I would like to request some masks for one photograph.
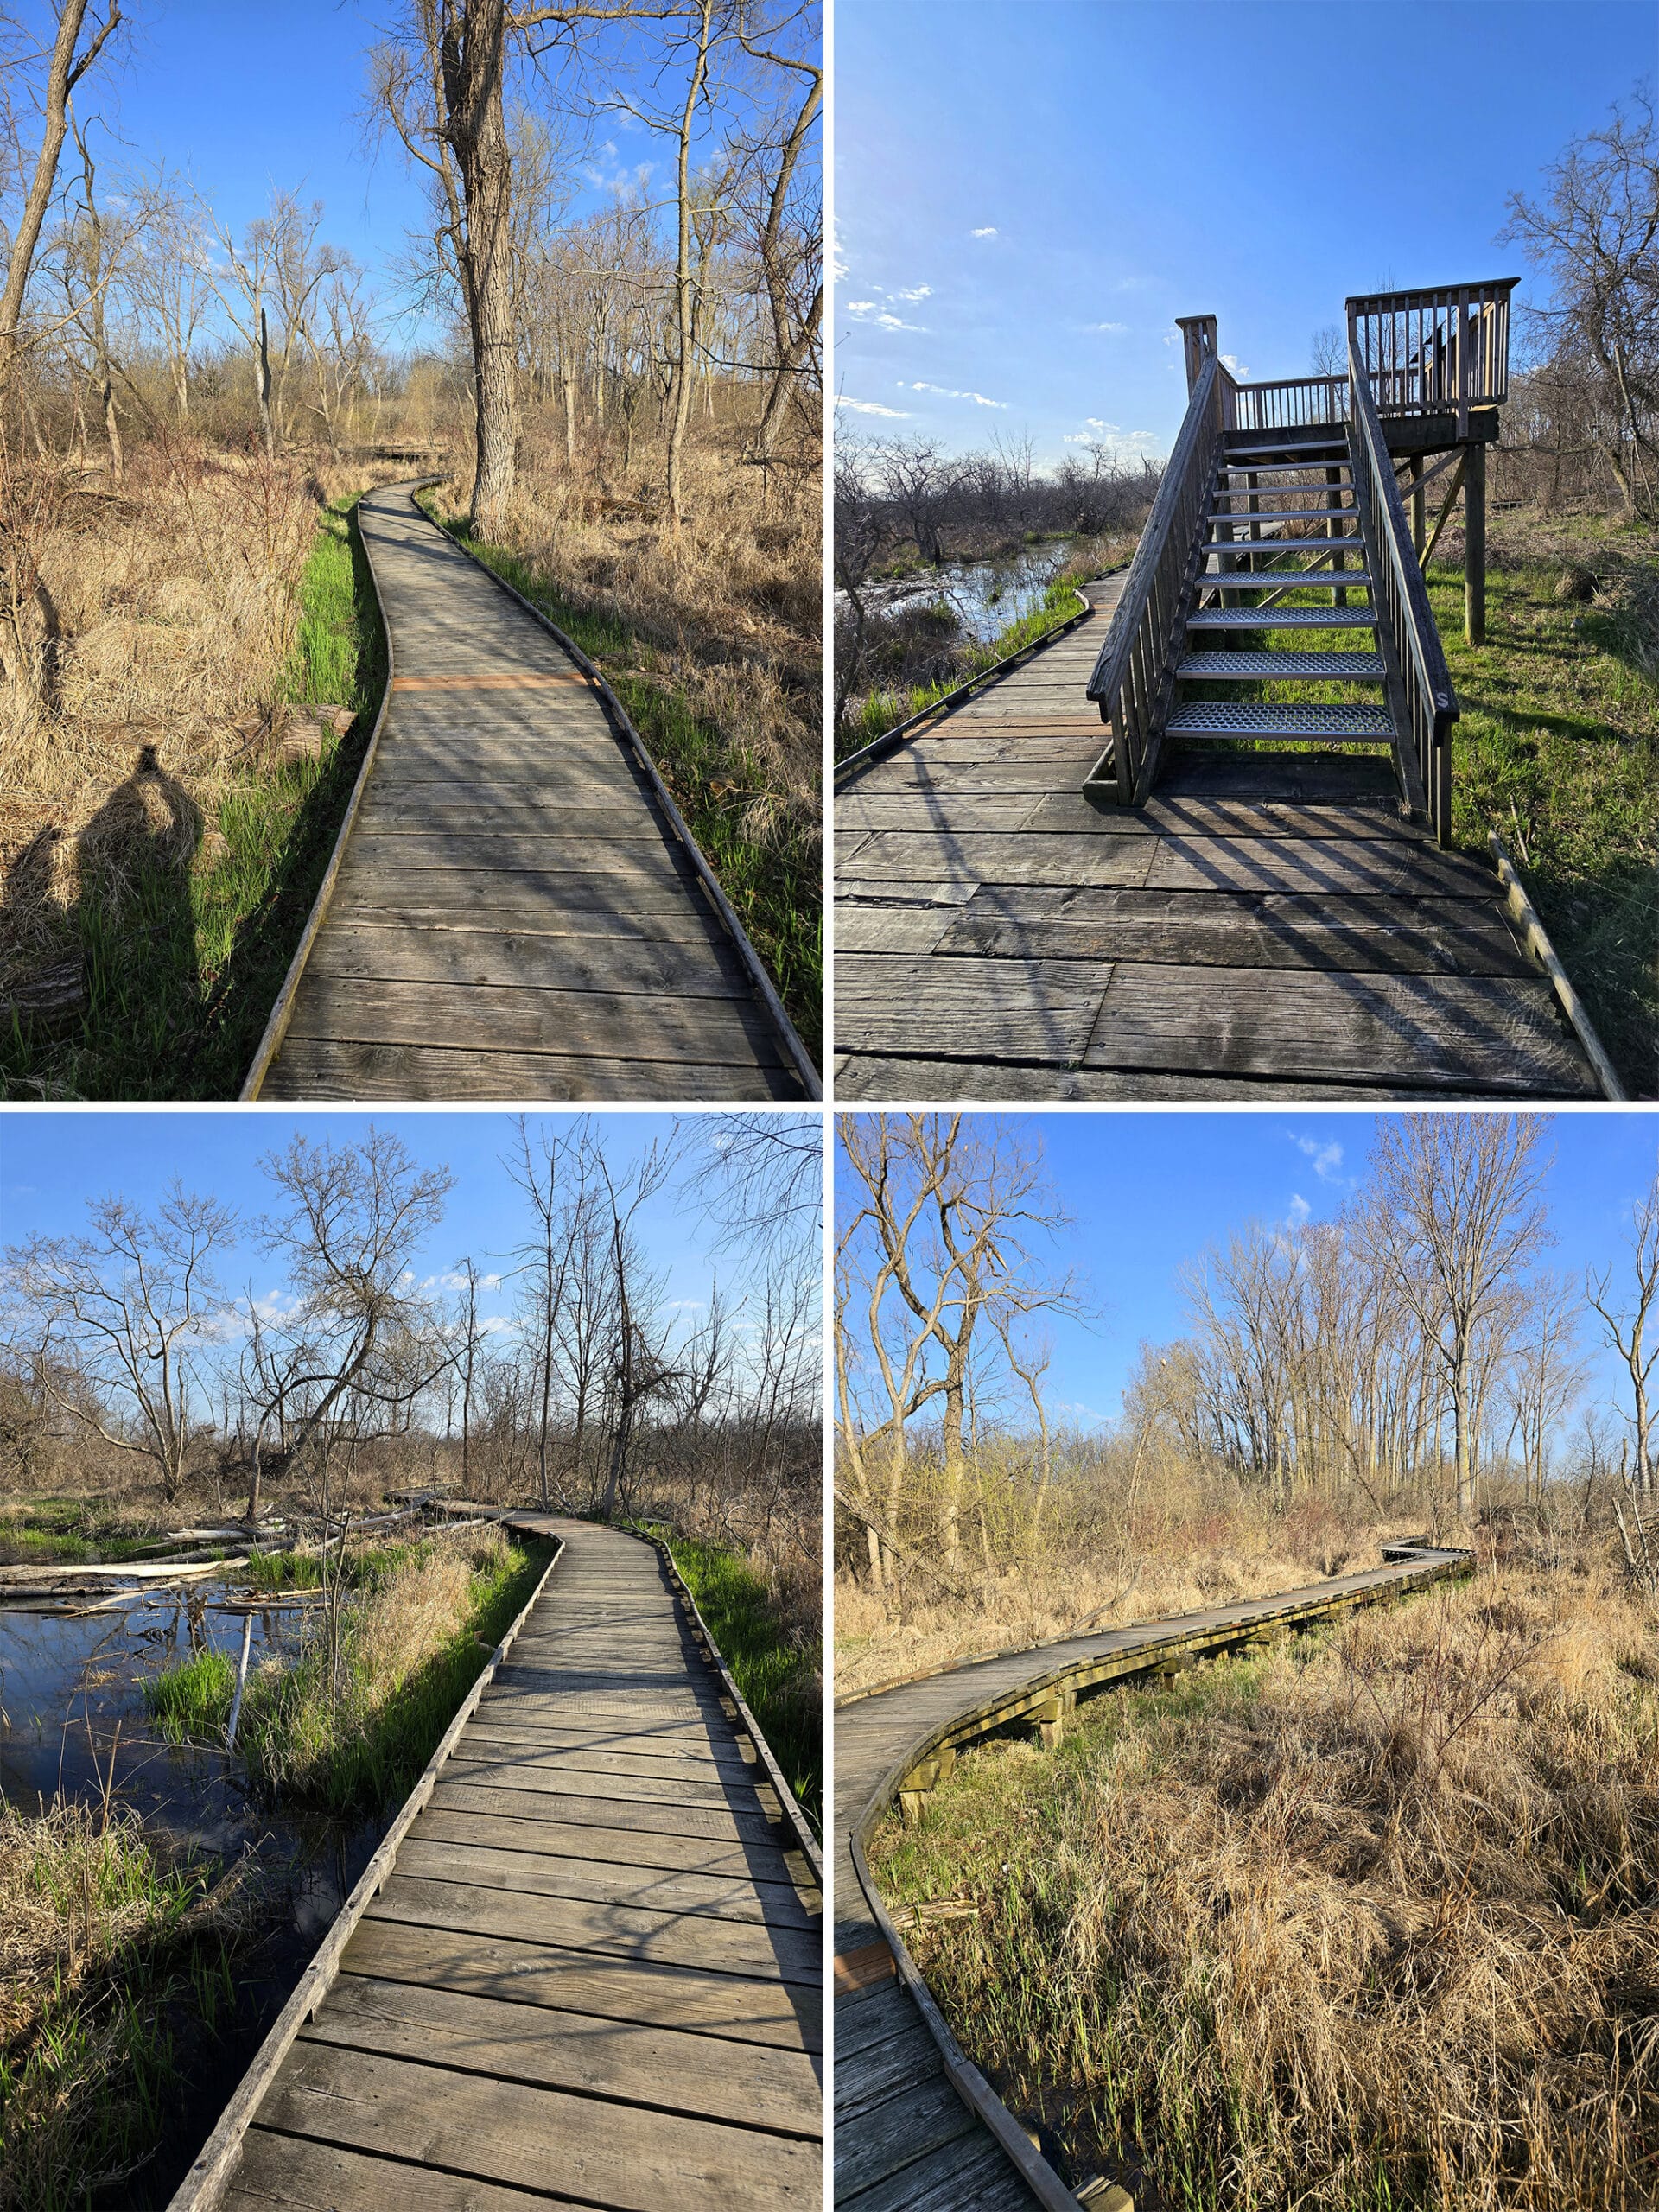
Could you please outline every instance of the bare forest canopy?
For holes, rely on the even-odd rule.
[[[919,1554],[937,1563],[940,1585],[1038,1546],[1046,1515],[1075,1521],[1090,1497],[1121,1529],[1172,1466],[1213,1501],[1251,1496],[1281,1514],[1323,1498],[1376,1522],[1402,1513],[1471,1524],[1494,1494],[1539,1502],[1553,1483],[1588,1483],[1647,1513],[1654,1503],[1659,1317],[1659,1174],[1635,1205],[1627,1237],[1580,1282],[1552,1271],[1545,1179],[1551,1151],[1547,1124],[1531,1116],[1423,1115],[1380,1121],[1366,1177],[1334,1219],[1233,1229],[1181,1268],[1188,1326],[1177,1342],[1143,1344],[1117,1422],[1101,1433],[1080,1433],[1053,1414],[1046,1385],[1053,1318],[1089,1315],[1089,1288],[1055,1257],[1071,1222],[1033,1129],[1017,1120],[940,1115],[844,1116],[840,1123],[836,1297],[836,1485],[843,1560],[873,1586]],[[1592,1348],[1609,1357],[1619,1383],[1617,1409],[1586,1400]]]
[[[84,1226],[10,1249],[0,1353],[0,1485],[11,1491],[69,1491],[170,1509],[186,1497],[257,1521],[276,1499],[335,1520],[398,1485],[438,1487],[466,1498],[618,1514],[666,1512],[694,1534],[754,1545],[780,1530],[815,1557],[820,1503],[821,1125],[810,1116],[710,1116],[640,1148],[624,1147],[602,1121],[501,1123],[503,1166],[518,1190],[520,1237],[509,1253],[462,1255],[436,1276],[424,1256],[442,1226],[454,1179],[372,1125],[357,1142],[290,1135],[259,1160],[266,1205],[254,1218],[179,1184],[150,1211],[115,1193],[87,1202]],[[706,1300],[672,1299],[649,1224],[653,1207],[671,1202],[690,1219],[714,1278]],[[222,1280],[228,1255],[251,1244],[265,1255],[260,1291]]]
[[[105,448],[116,478],[134,435],[256,438],[270,454],[296,442],[427,441],[462,416],[479,437],[478,529],[510,495],[524,405],[558,410],[569,464],[591,436],[625,473],[649,438],[671,520],[693,407],[741,416],[747,458],[769,465],[816,448],[821,299],[816,129],[822,88],[813,11],[765,0],[690,0],[678,6],[505,7],[503,0],[407,0],[368,57],[367,133],[390,142],[425,181],[428,217],[385,289],[327,237],[325,211],[295,182],[273,188],[268,210],[238,232],[222,220],[188,175],[188,148],[137,157],[100,118],[100,98],[128,28],[121,1],[58,0],[56,49],[41,54],[17,31],[4,58],[6,284],[0,298],[0,403],[16,460]],[[577,214],[592,139],[626,121],[645,155],[632,187]],[[391,341],[413,317],[448,334],[436,353],[398,354]]]

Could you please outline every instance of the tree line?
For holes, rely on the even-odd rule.
[[[976,1546],[988,1571],[1001,1544],[1033,1548],[1061,1489],[1105,1485],[1132,1516],[1151,1462],[1178,1465],[1219,1493],[1255,1493],[1281,1512],[1310,1497],[1341,1500],[1380,1516],[1409,1506],[1472,1522],[1497,1488],[1539,1505],[1568,1459],[1625,1492],[1638,1519],[1655,1509],[1659,1421],[1659,1173],[1636,1206],[1624,1251],[1573,1281],[1548,1268],[1548,1126],[1527,1116],[1414,1116],[1380,1122],[1368,1174],[1332,1220],[1243,1226],[1208,1248],[1181,1271],[1188,1328],[1174,1343],[1142,1344],[1117,1424],[1103,1437],[1081,1437],[1046,1402],[1047,1323],[1090,1313],[1086,1287],[1054,1255],[1070,1219],[1027,1127],[992,1117],[938,1115],[843,1116],[836,1291],[836,1488],[843,1558],[877,1590],[922,1553],[957,1578]],[[1568,1417],[1583,1405],[1592,1346],[1612,1355],[1624,1392],[1615,1429],[1592,1407],[1576,1452],[1565,1452]]]
[[[422,1166],[390,1131],[339,1144],[298,1134],[260,1160],[269,1207],[254,1219],[179,1183],[150,1211],[115,1194],[89,1203],[86,1228],[11,1248],[0,1380],[0,1447],[10,1486],[33,1489],[54,1475],[141,1490],[167,1507],[207,1489],[222,1511],[231,1492],[256,1527],[277,1494],[334,1516],[370,1481],[425,1482],[466,1497],[613,1515],[672,1499],[695,1526],[748,1535],[781,1518],[815,1527],[818,1491],[818,1130],[807,1117],[782,1117],[759,1134],[735,1116],[654,1142],[623,1161],[599,1122],[516,1126],[504,1163],[520,1196],[523,1236],[507,1255],[460,1254],[438,1282],[416,1274],[454,1185],[447,1168]],[[715,1288],[694,1311],[673,1300],[643,1230],[645,1212],[665,1191],[702,1221],[709,1251],[729,1251],[741,1289]],[[225,1255],[248,1233],[281,1278],[276,1293],[231,1292],[219,1277]],[[505,1325],[486,1315],[495,1293],[512,1299]]]
[[[235,233],[181,171],[111,156],[104,125],[79,111],[125,31],[122,1],[58,0],[49,54],[19,41],[8,56],[3,122],[16,188],[0,305],[0,419],[46,456],[100,437],[117,479],[124,467],[123,418],[160,437],[193,426],[252,429],[268,456],[293,443],[378,438],[398,399],[470,400],[477,449],[472,527],[491,535],[514,485],[525,399],[561,409],[567,464],[593,439],[633,467],[636,433],[661,439],[664,515],[678,523],[687,438],[699,405],[712,418],[716,392],[745,391],[746,457],[769,469],[816,439],[822,286],[815,136],[823,98],[816,15],[791,0],[715,0],[510,8],[501,0],[407,0],[370,56],[366,128],[390,139],[424,181],[429,224],[409,241],[397,299],[377,296],[364,270],[324,234],[322,206],[278,188],[262,215]],[[595,129],[621,121],[653,156],[595,213],[571,213]],[[449,340],[438,359],[396,357],[387,341],[401,315],[433,315]]]

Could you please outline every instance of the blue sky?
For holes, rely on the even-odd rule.
[[[835,378],[842,431],[930,437],[957,451],[1030,435],[1045,462],[1089,435],[1128,451],[1167,452],[1185,402],[1173,317],[1217,313],[1222,350],[1257,379],[1306,373],[1312,333],[1340,320],[1349,292],[1527,273],[1516,249],[1495,245],[1511,188],[1535,194],[1541,169],[1654,69],[1659,38],[1650,0],[838,0],[835,31],[836,284]]]
[[[101,116],[119,143],[93,137],[108,178],[122,158],[149,163],[159,154],[193,181],[221,219],[238,233],[266,207],[273,186],[325,204],[321,238],[348,251],[369,272],[388,308],[394,305],[406,232],[424,223],[424,197],[393,137],[376,145],[365,124],[366,55],[396,12],[378,0],[140,0],[112,67],[102,59],[76,99],[81,114]],[[657,199],[673,184],[666,145],[631,117],[613,113],[568,127],[572,213],[578,217],[603,203],[614,188],[640,183]],[[395,346],[435,340],[436,327],[405,321],[386,334]],[[652,79],[644,70],[631,80],[638,96],[652,96]],[[37,31],[46,15],[41,0],[34,0],[27,16]],[[655,96],[673,95],[671,75],[655,86]],[[596,90],[611,81],[601,69],[590,80]]]
[[[1141,1339],[1165,1342],[1183,1332],[1184,1311],[1175,1277],[1182,1263],[1253,1219],[1268,1224],[1330,1217],[1340,1211],[1364,1172],[1376,1116],[1361,1113],[1052,1113],[1018,1117],[1043,1138],[1049,1179],[1074,1224],[1051,1251],[1054,1260],[1088,1279],[1097,1316],[1092,1326],[1055,1321],[1049,1400],[1084,1426],[1116,1418]],[[1548,1193],[1557,1244],[1541,1259],[1580,1281],[1586,1265],[1618,1262],[1633,1205],[1652,1179],[1659,1140],[1659,1115],[1555,1115]],[[1592,1396],[1604,1396],[1614,1386],[1613,1369],[1601,1362]]]
[[[188,1190],[212,1193],[247,1218],[270,1209],[272,1193],[257,1165],[263,1154],[286,1147],[294,1131],[335,1142],[359,1141],[371,1123],[396,1131],[423,1167],[447,1164],[455,1179],[443,1222],[424,1247],[418,1273],[441,1279],[466,1255],[483,1274],[503,1271],[512,1264],[505,1256],[528,1233],[526,1210],[500,1161],[516,1141],[512,1116],[492,1113],[293,1113],[242,1109],[192,1113],[9,1111],[0,1129],[0,1244],[22,1242],[37,1233],[68,1234],[84,1228],[86,1199],[115,1192],[149,1209],[177,1176]],[[649,1205],[639,1222],[653,1263],[667,1271],[666,1298],[690,1311],[705,1301],[716,1269],[730,1291],[741,1289],[739,1263],[730,1255],[710,1260],[709,1231],[670,1189]],[[597,1116],[614,1173],[673,1130],[673,1116],[632,1113]],[[238,1294],[250,1285],[262,1300],[280,1286],[280,1271],[251,1234],[216,1268],[226,1288]],[[504,1282],[480,1300],[484,1319],[505,1317],[512,1308],[513,1287]],[[575,1116],[530,1116],[531,1127],[569,1128]]]

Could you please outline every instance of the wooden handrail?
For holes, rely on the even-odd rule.
[[[1371,595],[1390,703],[1402,738],[1409,796],[1426,810],[1439,842],[1446,846],[1451,836],[1451,728],[1460,713],[1359,345],[1351,338],[1351,470],[1372,577]]]
[[[1112,742],[1085,779],[1084,790],[1126,805],[1138,803],[1150,785],[1158,740],[1173,689],[1174,668],[1182,646],[1186,609],[1204,538],[1205,511],[1224,424],[1224,367],[1212,352],[1204,359],[1184,421],[1086,691],[1112,733]]]

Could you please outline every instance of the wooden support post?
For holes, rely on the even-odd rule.
[[[1058,1748],[1063,1738],[1066,1707],[1065,1700],[1058,1693],[1029,1712],[1027,1717],[1033,1726],[1034,1740],[1045,1750],[1052,1751]]]
[[[1464,486],[1465,534],[1465,638],[1470,645],[1484,645],[1485,639],[1485,576],[1486,561],[1485,444],[1474,442],[1467,448]]]
[[[1333,491],[1339,490],[1343,481],[1340,467],[1333,465],[1325,468],[1325,482]],[[1347,591],[1338,586],[1332,588],[1332,607],[1344,607],[1347,603]],[[1333,539],[1340,537],[1347,525],[1333,518],[1327,525],[1327,537]],[[1332,553],[1331,557],[1336,569],[1341,570],[1348,567],[1346,555],[1339,550]]]
[[[1409,461],[1411,485],[1411,516],[1414,548],[1421,562],[1426,538],[1426,498],[1422,484],[1423,461],[1421,454],[1412,454]]]

